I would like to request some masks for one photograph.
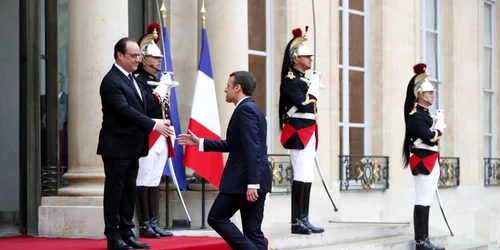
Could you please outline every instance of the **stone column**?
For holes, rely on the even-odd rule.
[[[69,1],[68,11],[69,19],[69,108],[68,112],[69,118],[69,171],[63,178],[69,182],[69,186],[59,190],[59,197],[44,197],[39,212],[39,233],[42,236],[100,238],[104,229],[102,203],[104,176],[102,160],[96,153],[99,130],[101,126],[101,103],[99,93],[99,87],[102,79],[109,70],[114,62],[113,55],[115,43],[121,38],[128,35],[128,0],[111,0],[105,1],[90,0],[86,1]]]
[[[224,90],[230,73],[239,70],[248,70],[248,23],[247,0],[240,0],[238,1],[205,1],[206,17],[206,27],[216,90],[222,137],[225,138],[228,123],[234,109],[233,103],[226,103]]]

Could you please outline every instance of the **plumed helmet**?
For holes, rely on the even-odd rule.
[[[163,56],[160,49],[157,45],[160,39],[160,27],[158,23],[155,22],[148,25],[146,31],[147,29],[147,33],[141,37],[139,41],[139,45],[143,59],[147,61],[149,63],[147,60],[147,56],[159,57],[163,57]]]
[[[297,28],[292,30],[293,37],[288,43],[285,49],[281,74],[281,78],[285,77],[292,66],[293,60],[301,56],[313,56],[313,54],[309,48],[305,43],[308,39],[307,34],[308,26],[305,27],[305,32],[303,33],[301,29]]]
[[[416,99],[419,95],[424,92],[430,91],[434,92],[435,90],[434,85],[427,80],[427,78],[429,74],[427,70],[426,64],[420,63],[421,64],[416,64],[414,67],[414,72],[416,75],[414,82],[413,92]]]

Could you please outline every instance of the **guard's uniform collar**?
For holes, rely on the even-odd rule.
[[[423,106],[419,104],[417,104],[417,110],[423,112],[429,113],[429,108]]]
[[[295,74],[301,76],[299,77],[304,77],[305,75],[306,74],[293,67],[292,68],[292,72],[293,70]]]

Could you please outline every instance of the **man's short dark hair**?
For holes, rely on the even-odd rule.
[[[241,87],[243,92],[246,96],[252,96],[253,92],[255,91],[256,85],[256,80],[254,76],[250,73],[246,71],[236,71],[232,73],[231,72],[230,77],[234,76],[233,87],[237,85],[238,83]]]
[[[125,54],[126,52],[126,46],[128,41],[137,43],[136,40],[130,37],[125,37],[123,38],[122,38],[115,44],[114,49],[114,59],[116,60],[118,56],[118,52]]]

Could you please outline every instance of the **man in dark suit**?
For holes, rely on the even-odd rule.
[[[105,175],[104,198],[104,204],[105,234],[107,238],[108,249],[150,248],[151,245],[139,242],[132,230],[134,227],[133,218],[136,195],[136,181],[138,170],[138,159],[148,154],[149,133],[153,130],[167,137],[172,136],[174,132],[162,122],[155,122],[145,114],[149,105],[159,105],[160,101],[148,93],[147,87],[133,77],[131,72],[135,71],[140,60],[140,48],[134,39],[126,37],[119,40],[116,44],[114,50],[115,63],[103,79],[100,88],[100,93],[102,105],[103,120],[100,132],[97,152],[103,159]],[[167,85],[161,84],[155,90],[161,100],[165,95],[167,90]]]
[[[272,175],[267,162],[267,147],[266,143],[267,129],[267,123],[264,115],[254,102],[251,97],[256,87],[256,80],[248,71],[238,71],[231,74],[225,90],[226,96],[226,102],[233,102],[236,106],[227,129],[227,139],[218,141],[199,138],[190,132],[178,136],[179,143],[183,145],[199,145],[200,151],[210,151],[229,152],[229,154],[220,184],[220,192],[214,202],[208,216],[208,224],[234,249],[256,249],[263,250],[267,249],[261,226],[263,218],[266,194],[271,191]],[[243,229],[243,234],[229,219],[240,209]]]

